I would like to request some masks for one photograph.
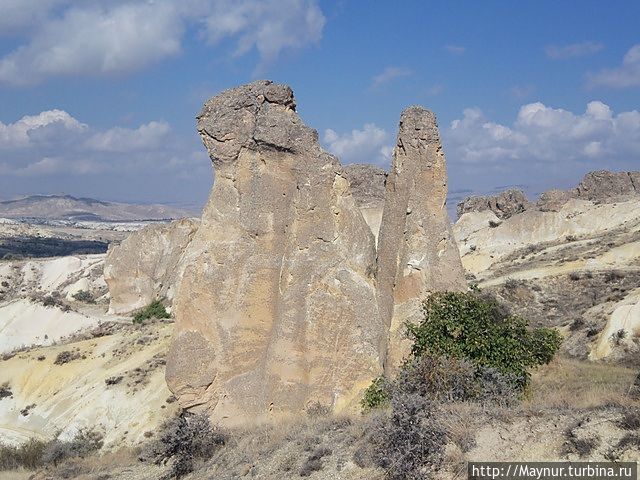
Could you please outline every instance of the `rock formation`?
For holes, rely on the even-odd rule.
[[[351,164],[343,168],[344,173],[350,184],[352,194],[354,199],[377,241],[382,215],[384,205],[385,185],[387,176],[387,172],[380,168],[369,164]]]
[[[343,171],[350,184],[352,195],[359,208],[382,208],[384,204],[385,190],[385,185],[387,176],[387,172],[383,169],[370,164],[351,164],[343,167]]]
[[[492,196],[480,196],[468,197],[458,204],[457,209],[458,218],[469,212],[478,212],[489,210],[501,219],[506,219],[528,210],[537,210],[545,212],[557,212],[571,199],[589,200],[595,203],[610,203],[627,200],[632,197],[640,195],[640,172],[613,172],[602,170],[587,173],[577,187],[567,190],[554,189],[543,192],[535,204],[530,203],[522,191],[511,189]]]
[[[387,333],[377,310],[374,278],[376,257],[374,238],[351,195],[349,184],[337,159],[320,149],[316,131],[305,126],[297,115],[291,88],[262,80],[224,92],[206,102],[198,118],[198,129],[215,168],[215,183],[199,229],[184,255],[187,266],[175,302],[177,322],[166,371],[166,380],[182,406],[208,411],[213,418],[229,424],[264,420],[303,410],[310,402],[319,402],[338,411],[357,404],[365,387],[382,371]]]
[[[394,368],[408,352],[409,342],[404,337],[405,322],[415,322],[421,318],[421,302],[430,292],[449,290],[466,290],[466,285],[464,273],[446,209],[447,183],[446,163],[439,136],[435,115],[431,112],[415,105],[407,109],[401,115],[398,135],[391,168],[386,184],[384,211],[378,241],[378,300],[380,313],[390,332],[390,341],[386,369]]]
[[[117,314],[127,313],[143,307],[156,299],[162,298],[171,301],[174,297],[185,267],[183,260],[183,254],[198,228],[198,220],[184,219],[167,224],[156,224],[148,226],[132,234],[119,245],[110,247],[105,260],[104,277],[108,285],[111,298],[109,312]]]
[[[640,172],[613,172],[602,170],[600,171],[588,172],[575,190],[575,197],[600,202],[614,201],[621,198],[637,195],[640,195]]]
[[[544,212],[558,212],[574,195],[572,191],[568,190],[551,189],[542,193],[536,203],[535,208]]]
[[[526,196],[521,190],[515,189],[510,189],[496,195],[490,196],[478,196],[468,197],[458,204],[457,209],[458,218],[468,212],[489,210],[493,212],[498,218],[505,219],[522,212],[529,208],[530,204]]]

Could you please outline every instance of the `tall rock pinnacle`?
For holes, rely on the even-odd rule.
[[[464,272],[446,208],[447,184],[446,163],[440,140],[436,119],[433,113],[419,106],[414,106],[406,109],[401,116],[391,169],[387,178],[384,209],[378,240],[378,299],[380,314],[390,330],[390,335],[386,365],[387,370],[395,368],[408,352],[410,343],[404,337],[406,322],[418,322],[421,318],[421,302],[430,292],[466,290]]]
[[[198,231],[185,253],[187,266],[175,302],[177,322],[166,371],[167,382],[183,407],[206,410],[214,419],[228,424],[261,421],[304,410],[310,403],[319,402],[337,411],[357,405],[364,388],[381,373],[387,333],[378,313],[374,278],[376,257],[374,237],[357,208],[338,160],[320,149],[316,131],[306,127],[297,115],[291,88],[262,80],[226,91],[208,101],[198,117],[198,129],[215,168],[215,183]]]

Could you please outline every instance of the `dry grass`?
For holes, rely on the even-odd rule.
[[[523,404],[524,408],[540,410],[557,408],[564,409],[585,409],[612,406],[631,406],[634,402],[628,395],[630,385],[634,382],[636,370],[621,366],[557,357],[548,365],[539,368],[532,376],[531,387]]]
[[[26,480],[30,478],[34,473],[31,471],[19,470],[21,471],[0,471],[0,477],[4,480]]]
[[[325,469],[336,470],[336,465],[350,462],[358,441],[364,434],[364,418],[359,416],[343,416],[330,414],[281,421],[277,423],[245,429],[231,430],[229,440],[204,467],[203,471],[216,471],[219,479],[236,478],[245,475],[263,476],[267,478],[295,478]],[[363,476],[357,478],[374,478],[376,472],[364,470]]]
[[[53,466],[40,470],[32,477],[16,477],[16,480],[21,480],[24,478],[30,478],[30,480],[48,480],[54,478],[77,478],[81,479],[108,478],[109,473],[122,469],[126,469],[138,463],[139,448],[123,448],[116,451],[109,452],[99,455],[91,455],[84,458],[75,458],[67,460],[57,466]],[[33,475],[33,471],[28,474]],[[5,476],[0,476],[4,480]]]

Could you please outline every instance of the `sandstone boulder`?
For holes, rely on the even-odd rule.
[[[421,301],[430,293],[436,291],[466,290],[466,284],[464,272],[446,208],[447,186],[446,163],[440,140],[436,119],[433,113],[415,105],[402,112],[391,169],[387,178],[384,209],[378,242],[378,299],[380,314],[390,330],[390,339],[386,369],[394,369],[408,352],[410,344],[404,334],[405,322],[418,322],[421,318]]]
[[[199,221],[191,219],[183,219],[167,224],[153,224],[133,233],[119,245],[110,247],[105,260],[104,277],[110,292],[110,303],[109,312],[116,314],[128,313],[145,306],[154,300],[160,298],[172,301],[184,271],[183,255],[198,228]]]
[[[496,195],[490,196],[482,196],[468,197],[458,204],[457,209],[458,218],[468,212],[477,212],[489,210],[496,214],[497,218],[505,219],[522,212],[526,210],[531,206],[525,194],[521,190],[515,189],[510,189]]]
[[[349,183],[337,159],[320,149],[316,131],[305,126],[297,114],[291,88],[263,80],[226,91],[206,102],[196,124],[215,168],[215,182],[199,228],[185,255],[187,266],[175,301],[176,327],[166,369],[166,381],[183,407],[207,411],[213,419],[229,424],[255,422],[303,411],[311,402],[319,402],[337,411],[356,406],[365,387],[381,373],[387,332],[377,310],[375,294],[375,242],[350,192]]]

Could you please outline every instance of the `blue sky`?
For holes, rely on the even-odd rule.
[[[317,129],[324,147],[339,156],[343,163],[368,162],[388,166],[400,111],[410,104],[421,104],[437,113],[448,162],[451,196],[489,192],[504,186],[521,185],[529,194],[575,184],[586,171],[602,168],[616,170],[640,169],[640,3],[636,1],[438,2],[413,1],[397,2],[288,0],[1,0],[0,5],[0,198],[38,193],[66,193],[103,199],[199,206],[206,200],[213,178],[211,166],[194,128],[194,118],[204,100],[223,89],[264,77],[292,85],[304,122]]]

